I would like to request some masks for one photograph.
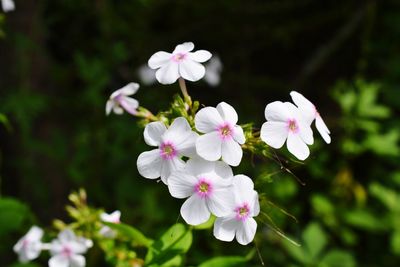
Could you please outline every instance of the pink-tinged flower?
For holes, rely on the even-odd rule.
[[[257,216],[259,214],[260,210],[258,198],[258,194],[254,189],[253,181],[248,177],[244,175],[236,175],[233,179],[233,189],[235,197],[235,206],[230,212],[230,214],[224,217],[217,218],[214,225],[214,236],[218,239],[224,241],[232,241],[236,235],[236,239],[240,244],[245,245],[249,244],[254,238],[257,228],[257,224],[253,217]]]
[[[222,102],[218,104],[216,108],[212,107],[206,107],[197,112],[195,119],[195,126],[198,131],[205,134],[196,139],[196,150],[199,156],[207,160],[212,161],[218,160],[222,157],[223,161],[232,166],[238,166],[242,158],[243,152],[240,144],[245,144],[245,137],[242,128],[236,124],[238,120],[238,116],[234,108],[225,102]]]
[[[290,94],[292,98],[293,102],[294,102],[301,112],[306,121],[310,124],[315,120],[315,124],[318,131],[324,140],[328,145],[331,141],[330,132],[328,128],[317,110],[314,104],[307,99],[301,94],[293,90]]]
[[[267,120],[262,126],[260,136],[263,141],[273,148],[281,148],[287,139],[287,147],[290,152],[299,159],[302,160],[306,159],[310,153],[309,149],[307,145],[313,144],[313,133],[308,122],[303,117],[300,110],[294,105],[292,103],[276,101],[267,105],[265,111],[265,116]]]
[[[210,59],[210,61],[205,65],[206,69],[206,73],[205,74],[204,79],[209,85],[214,87],[218,85],[219,85],[221,78],[221,74],[223,67],[222,63],[219,57],[215,56]]]
[[[195,142],[198,136],[198,134],[192,131],[190,126],[186,119],[181,117],[175,119],[168,129],[163,122],[154,122],[150,123],[145,127],[144,134],[144,138],[146,143],[151,146],[157,146],[158,148],[153,150],[141,153],[138,158],[137,165],[139,173],[145,178],[154,179],[161,177],[161,179],[166,185],[169,176],[173,171],[182,169],[185,164],[181,158],[182,156],[191,157],[196,155],[195,148]]]
[[[40,228],[36,226],[32,226],[26,235],[21,238],[15,245],[13,248],[14,252],[18,254],[20,262],[25,263],[32,260],[37,258],[39,255],[42,249],[42,244],[41,239],[43,236],[43,230]]]
[[[15,5],[13,0],[1,0],[2,8],[4,12],[7,12],[15,10]]]
[[[84,267],[86,264],[86,259],[81,255],[87,252],[87,251],[93,244],[91,240],[81,237],[77,237],[70,229],[66,229],[59,233],[58,238],[52,241],[50,248],[50,252],[52,256],[49,261],[49,267]]]
[[[233,206],[234,196],[232,190],[232,180],[233,174],[231,168],[226,164],[220,161],[214,162],[206,161],[199,158],[193,158],[187,162],[184,170],[173,172],[169,178],[168,183],[169,191],[174,198],[188,198],[181,207],[181,216],[189,225],[198,225],[207,221],[210,217],[211,213],[217,216],[224,216],[228,215]]]
[[[125,86],[119,89],[112,93],[109,99],[106,104],[106,114],[109,115],[112,111],[116,114],[120,115],[123,114],[124,110],[133,115],[136,115],[138,106],[139,108],[139,103],[136,99],[129,97],[137,92],[139,88],[139,84],[135,83],[130,83]]]
[[[148,62],[149,67],[152,69],[158,69],[156,73],[156,77],[159,82],[163,84],[173,84],[180,77],[189,81],[199,81],[205,74],[205,68],[201,63],[205,62],[211,58],[211,53],[205,50],[200,50],[195,52],[191,52],[194,48],[194,44],[191,42],[186,42],[176,46],[175,50],[171,53],[160,51],[152,55]]]
[[[120,220],[121,212],[118,210],[115,211],[109,214],[105,213],[102,213],[100,216],[101,221],[106,222],[118,224],[120,223]],[[100,230],[100,234],[105,237],[110,238],[114,238],[116,234],[114,230],[107,226],[103,226]]]

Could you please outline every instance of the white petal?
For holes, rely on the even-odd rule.
[[[205,67],[201,64],[195,61],[188,59],[186,59],[179,63],[179,75],[186,80],[191,81],[197,81],[204,77],[205,73]]]
[[[180,143],[177,144],[177,149],[181,155],[188,157],[193,157],[197,156],[196,147],[195,148],[196,141],[199,136],[197,133],[192,131],[188,136],[187,134],[187,138]]]
[[[72,230],[67,228],[67,229],[64,230],[58,234],[58,239],[62,242],[68,242],[72,241],[76,239],[76,235],[75,234]]]
[[[166,132],[167,128],[163,122],[158,121],[156,122],[152,122],[146,125],[144,132],[144,139],[146,143],[147,144],[151,146],[158,146],[160,145],[162,140],[161,139],[162,135]]]
[[[238,120],[238,116],[234,108],[230,105],[224,102],[220,102],[216,107],[221,116],[224,121],[227,121],[233,125],[231,126],[236,125],[236,124]]]
[[[120,104],[124,109],[125,110],[129,113],[133,115],[136,115],[137,113],[137,109],[139,106],[139,102],[135,99],[125,96],[124,96],[120,98]]]
[[[164,134],[162,137],[163,141],[170,141],[174,143],[174,145],[176,145],[182,142],[189,136],[191,132],[191,128],[189,124],[185,118],[183,117],[177,117],[172,123],[168,129]]]
[[[189,60],[190,59],[201,63],[206,61],[210,59],[212,55],[209,51],[205,50],[199,50],[193,53],[188,53]]]
[[[185,167],[185,171],[190,174],[197,176],[207,173],[214,172],[216,167],[216,162],[213,162],[205,160],[204,159],[199,157],[195,157],[188,160]]]
[[[150,68],[146,65],[142,65],[138,70],[138,74],[140,79],[143,84],[148,85],[154,84],[156,81],[155,75],[156,71]]]
[[[71,258],[70,263],[70,267],[84,267],[86,265],[86,261],[84,257],[85,256],[79,255],[73,255]]]
[[[171,84],[175,82],[180,77],[178,65],[177,63],[171,61],[167,64],[160,67],[161,68],[157,70],[156,75],[157,80],[162,84]]]
[[[241,226],[237,229],[236,234],[236,238],[239,244],[240,243],[242,245],[246,245],[250,243],[254,238],[257,228],[257,224],[255,220],[252,218],[248,218],[247,220],[243,222]]]
[[[234,210],[234,206],[235,204],[233,191],[230,187],[226,187],[228,188],[216,189],[214,191],[208,199],[206,199],[207,205],[209,209],[215,216],[220,217],[226,216],[230,214]]]
[[[316,127],[320,134],[324,140],[325,142],[329,144],[331,141],[330,132],[328,128],[321,117],[322,116],[317,116],[316,119]]]
[[[304,160],[309,156],[310,152],[308,147],[305,142],[301,139],[300,135],[298,134],[289,133],[287,140],[287,147],[290,153],[291,153],[295,156],[300,160]]]
[[[4,12],[7,12],[15,10],[15,5],[13,0],[2,0],[2,8]]]
[[[236,197],[239,202],[240,203],[253,201],[254,193],[254,184],[252,180],[247,176],[243,175],[235,175],[233,179],[233,186]]]
[[[172,54],[166,52],[160,51],[152,55],[148,61],[148,66],[152,69],[156,69],[168,64],[169,63],[172,56]]]
[[[236,221],[234,217],[223,217],[221,218],[217,218],[214,224],[214,226],[213,233],[216,238],[220,240],[229,242],[233,240],[235,236],[236,229],[238,226],[238,221]]]
[[[302,121],[298,121],[299,128],[299,132],[300,136],[306,144],[310,145],[314,143],[313,133],[311,128],[307,122]]]
[[[120,94],[121,94],[125,96],[129,96],[134,94],[138,91],[139,87],[140,87],[138,83],[135,83],[131,82],[115,92],[114,91],[114,95],[117,91],[119,95]],[[111,97],[113,97],[112,95]]]
[[[255,193],[253,197],[252,205],[253,204],[252,206],[250,202],[250,205],[251,211],[250,215],[254,217],[259,215],[260,211],[259,197],[257,192],[255,191],[254,191]]]
[[[69,260],[65,257],[61,255],[56,255],[52,257],[51,257],[49,261],[49,267],[69,267]]]
[[[103,212],[100,216],[100,219],[104,222],[111,222],[115,223],[120,221],[121,212],[118,210],[115,211],[110,214],[104,213]]]
[[[155,149],[153,150],[141,153],[138,158],[137,163],[137,167],[139,172],[143,177],[151,179],[155,179],[160,177],[161,173],[162,164],[162,160],[159,149]]]
[[[118,115],[120,115],[124,113],[124,111],[118,104],[114,104],[113,108],[113,112]]]
[[[213,107],[206,107],[199,110],[195,116],[195,126],[198,131],[204,133],[212,132],[217,130],[219,126],[223,124],[223,120],[219,113],[217,109]]]
[[[42,229],[36,226],[32,226],[26,235],[27,239],[31,241],[38,241],[43,237],[43,233],[44,233]]]
[[[75,238],[77,239],[73,241],[68,243],[69,246],[73,252],[73,253],[77,254],[81,254],[86,253],[87,249],[88,249],[86,241],[87,241],[87,239],[80,237],[79,238]]]
[[[244,144],[246,140],[244,134],[242,127],[238,125],[235,125],[234,128],[233,136],[234,140],[240,144]]]
[[[198,137],[196,141],[196,150],[199,156],[200,156],[206,160],[213,161],[215,161],[221,158],[221,153],[222,141],[218,133],[219,132],[211,132]]]
[[[220,177],[224,179],[229,179],[233,178],[233,173],[232,169],[229,165],[224,162],[220,161],[214,162],[215,164],[215,170],[214,170],[216,174]]]
[[[175,172],[174,171],[168,179],[168,188],[171,195],[176,198],[186,198],[194,194],[194,188],[197,182],[197,178],[192,175],[185,172],[179,171]]]
[[[35,242],[31,243],[27,249],[26,248],[24,259],[25,257],[25,262],[28,261],[34,260],[34,259],[38,258],[41,252],[41,243],[39,242]]]
[[[223,161],[232,166],[237,166],[240,164],[243,154],[242,148],[241,147],[237,142],[232,139],[228,139],[222,142],[222,153],[221,151]]]
[[[181,170],[184,168],[185,164],[183,160],[179,158],[176,157],[171,159],[165,160],[162,161],[161,173],[160,175],[161,179],[164,183],[164,184],[168,185],[168,179],[170,176],[172,172]]]
[[[284,103],[280,101],[276,101],[267,105],[265,109],[265,116],[268,121],[286,122],[291,116]]]
[[[283,122],[270,121],[266,121],[262,126],[260,134],[261,140],[262,140],[270,146],[277,149],[282,147],[288,135],[288,133],[287,124]]]
[[[180,53],[187,53],[193,50],[194,48],[194,44],[191,42],[187,42],[177,45],[173,52],[173,54]]]
[[[109,99],[106,104],[106,115],[109,115],[110,114],[112,110],[114,105],[114,101],[110,99]]]
[[[307,99],[301,94],[295,91],[291,91],[290,94],[293,101],[299,108],[301,107],[308,108],[312,109],[316,107]]]
[[[185,221],[187,223],[191,225],[198,225],[204,223],[208,220],[210,216],[210,212],[207,207],[204,198],[200,198],[195,194],[189,198],[185,201],[181,208],[181,213],[182,217]]]

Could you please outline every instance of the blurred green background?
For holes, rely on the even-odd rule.
[[[259,224],[257,238],[259,252],[266,266],[371,267],[400,266],[400,116],[400,1],[330,1],[308,0],[257,1],[219,0],[208,1],[132,0],[56,0],[16,1],[16,11],[5,14],[0,12],[0,191],[0,266],[11,266],[17,260],[11,248],[33,223],[49,227],[53,218],[67,219],[64,207],[71,191],[83,186],[88,192],[90,203],[110,211],[121,209],[123,221],[131,224],[150,236],[156,237],[177,221],[181,201],[172,198],[162,184],[140,177],[136,169],[136,158],[142,152],[150,149],[143,143],[142,130],[131,115],[105,117],[105,102],[113,91],[132,81],[139,81],[137,70],[156,50],[172,51],[176,45],[185,41],[193,41],[198,49],[206,49],[220,56],[224,66],[221,85],[214,88],[202,81],[188,84],[189,94],[203,104],[213,106],[222,101],[230,103],[239,112],[239,123],[253,122],[260,127],[264,119],[264,105],[275,100],[288,101],[291,89],[299,91],[316,104],[332,133],[332,144],[326,145],[315,130],[316,143],[312,147],[311,156],[302,164],[293,162],[285,147],[277,152],[283,159],[283,163],[305,186],[275,162],[244,155],[255,164],[242,164],[234,173],[244,173],[256,179],[259,192],[297,218],[298,223],[272,205],[266,205],[266,212],[285,233],[301,243],[303,247],[297,248],[278,236],[265,225]],[[213,255],[246,255],[254,246],[243,247],[234,242],[225,244],[213,238],[211,230],[195,233],[194,244],[187,256],[186,265],[196,266]],[[179,88],[177,84],[167,86],[142,86],[135,97],[153,112],[166,109]],[[101,256],[88,254],[90,266],[107,266]],[[261,261],[256,254],[248,266],[261,266]],[[43,256],[35,263],[46,267],[47,256]]]

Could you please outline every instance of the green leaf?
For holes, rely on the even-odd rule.
[[[374,215],[373,215],[366,210],[353,210],[349,212],[348,212],[343,215],[344,219],[349,225],[357,227],[365,230],[374,231],[378,231],[383,230],[387,228],[387,226],[382,218],[378,218]]]
[[[224,257],[216,257],[206,261],[199,265],[199,267],[235,267],[246,266],[247,259],[243,257],[237,256],[228,256]]]
[[[333,250],[328,253],[323,258],[318,266],[319,267],[354,267],[357,265],[356,264],[355,260],[351,254],[345,251],[339,250]]]
[[[398,230],[394,232],[391,237],[391,249],[394,254],[399,255],[400,255],[400,230]]]
[[[19,229],[24,221],[30,213],[28,207],[24,204],[14,199],[10,198],[0,198],[0,237],[8,233]]]
[[[145,235],[135,228],[129,225],[121,223],[117,224],[104,222],[104,224],[108,226],[112,229],[116,231],[122,236],[124,236],[130,239],[139,245],[144,245],[142,246],[150,247],[152,243],[152,240],[147,238]]]
[[[147,265],[152,266],[177,266],[181,265],[182,259],[181,255],[185,253],[190,249],[192,242],[192,231],[184,226],[183,224],[175,224],[164,233],[159,240],[155,241],[149,249],[145,261]]]
[[[325,247],[327,243],[327,238],[324,232],[318,223],[310,223],[306,229],[303,234],[303,239],[312,261],[316,260],[317,259],[319,255]]]
[[[9,132],[10,130],[11,132],[12,128],[11,125],[7,117],[2,113],[0,113],[0,124],[3,124]]]
[[[193,227],[193,229],[197,230],[201,230],[213,228],[212,227],[215,221],[216,217],[212,215],[207,222],[204,223]]]

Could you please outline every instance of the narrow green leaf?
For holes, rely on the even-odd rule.
[[[135,228],[129,225],[121,223],[117,224],[104,222],[104,224],[108,226],[112,229],[116,231],[121,235],[129,238],[136,243],[143,246],[150,247],[152,243],[152,240],[147,238],[145,235]]]
[[[237,256],[227,256],[223,257],[216,257],[206,261],[199,265],[199,267],[237,267],[246,266],[247,259],[243,257]]]
[[[319,267],[354,267],[357,265],[356,264],[355,260],[351,254],[345,251],[339,250],[333,250],[328,253],[323,258],[318,266]]]

